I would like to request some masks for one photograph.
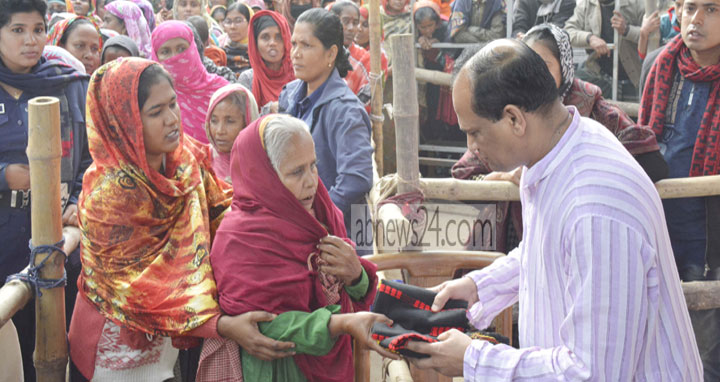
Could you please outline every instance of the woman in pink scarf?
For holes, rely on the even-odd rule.
[[[167,21],[159,24],[152,34],[152,52],[153,60],[160,62],[173,78],[177,95],[177,100],[181,110],[181,115],[184,132],[199,141],[205,143],[209,143],[204,126],[207,112],[211,97],[214,92],[229,83],[224,78],[208,73],[202,63],[194,38],[193,33],[188,25],[180,21]]]
[[[230,84],[216,91],[211,98],[205,123],[205,130],[209,141],[213,147],[213,168],[218,178],[230,183],[230,160],[232,146],[239,132],[258,118],[259,114],[257,104],[253,95],[247,88],[238,84]]]

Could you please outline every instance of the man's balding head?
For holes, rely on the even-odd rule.
[[[554,80],[542,58],[526,45],[518,40],[506,39],[501,39],[489,43],[468,60],[463,66],[461,70],[470,81],[472,96],[471,102],[473,111],[481,117],[496,121],[501,118],[503,109],[506,105],[514,105],[527,112],[541,111],[544,106],[552,105],[560,97]]]
[[[519,166],[533,164],[546,153],[553,141],[553,135],[562,123],[568,122],[568,112],[561,103],[556,84],[545,63],[537,54],[523,43],[515,40],[498,40],[487,45],[469,59],[458,74],[453,87],[453,103],[461,130],[467,135],[467,148],[496,171],[510,171]]]

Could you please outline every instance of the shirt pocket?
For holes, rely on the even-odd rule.
[[[8,126],[9,116],[6,114],[0,114],[0,129],[7,128]]]

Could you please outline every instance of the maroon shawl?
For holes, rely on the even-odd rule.
[[[315,251],[320,239],[330,234],[347,239],[342,213],[332,202],[324,185],[319,181],[314,204],[316,218],[312,217],[281,182],[271,164],[261,142],[261,128],[273,115],[258,120],[240,132],[232,149],[231,174],[234,191],[232,211],[227,213],[216,235],[211,254],[211,262],[217,282],[220,306],[226,314],[235,315],[257,310],[279,314],[288,311],[300,311],[311,312],[328,305],[318,272],[308,270],[308,256]],[[347,381],[353,378],[353,359],[350,335],[340,336],[333,348],[326,356],[294,355],[294,361],[309,381]],[[367,295],[359,302],[352,301],[344,289],[340,287],[340,304],[344,313],[369,309],[375,295],[377,282],[375,265],[361,258],[360,262],[369,276],[370,284]]]
[[[720,173],[720,111],[718,106],[720,90],[720,63],[702,68],[692,58],[690,50],[684,43],[680,34],[666,44],[666,48],[658,56],[650,71],[641,102],[639,117],[639,123],[646,126],[650,126],[658,136],[663,132],[669,97],[674,80],[674,72],[676,64],[681,75],[688,80],[699,82],[712,82],[708,100],[694,148],[689,176],[714,175]]]

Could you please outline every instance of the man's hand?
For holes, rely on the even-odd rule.
[[[616,29],[621,36],[625,35],[627,31],[628,25],[623,15],[618,11],[614,9],[613,14],[611,20],[612,28]]]
[[[350,287],[362,274],[363,269],[358,257],[353,247],[341,238],[332,235],[322,238],[317,248],[320,252],[320,270],[336,277]]]
[[[447,281],[429,290],[437,293],[432,306],[432,311],[437,312],[443,309],[448,300],[453,299],[463,300],[468,302],[468,308],[470,307],[478,301],[477,287],[474,281],[468,277],[461,277],[463,278]]]
[[[430,343],[415,341],[408,342],[407,349],[416,352],[430,355],[430,358],[407,358],[412,364],[421,369],[431,368],[444,375],[453,377],[462,376],[465,351],[472,341],[470,337],[455,329],[442,333],[437,337],[440,342]]]
[[[522,167],[519,167],[509,172],[497,172],[493,171],[484,177],[483,180],[494,180],[509,181],[519,186],[520,179],[522,174]]]
[[[69,226],[67,225],[78,227],[78,218],[77,214],[78,208],[76,204],[68,204],[62,217],[62,222],[64,226]]]
[[[332,336],[337,336],[343,334],[349,334],[359,343],[370,349],[375,351],[384,357],[399,360],[399,356],[380,346],[377,340],[373,339],[371,335],[373,324],[378,323],[385,324],[389,326],[393,324],[392,320],[381,314],[366,312],[358,312],[346,314],[335,314],[331,316],[328,328]]]
[[[595,51],[598,56],[610,56],[610,51],[608,47],[606,42],[601,38],[592,34],[589,41],[591,48]]]
[[[294,355],[294,350],[295,344],[291,342],[283,342],[272,339],[261,334],[257,325],[258,322],[267,322],[271,321],[277,317],[277,315],[262,311],[252,311],[236,316],[222,315],[218,321],[217,328],[219,334],[223,337],[233,340],[241,347],[250,354],[264,361],[269,361]]]
[[[26,190],[30,189],[30,179],[29,166],[26,164],[22,164],[16,163],[8,165],[5,169],[5,177],[9,187],[12,190]]]

